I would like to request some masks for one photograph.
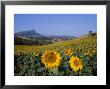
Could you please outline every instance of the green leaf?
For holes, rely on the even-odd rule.
[[[37,72],[42,72],[46,70],[46,68],[44,67],[42,67],[38,69]]]
[[[32,70],[32,76],[35,76],[35,70]]]
[[[58,75],[61,76],[63,76],[64,75],[64,71],[59,71]]]
[[[84,72],[88,73],[92,73],[92,70],[91,69],[93,68],[89,67],[85,67],[83,71]]]
[[[53,75],[58,75],[58,68],[53,68],[49,70]]]

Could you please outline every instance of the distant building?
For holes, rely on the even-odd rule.
[[[62,42],[62,39],[52,39],[52,43],[58,42]]]
[[[30,39],[25,36],[24,37],[22,36],[16,36],[23,39]]]

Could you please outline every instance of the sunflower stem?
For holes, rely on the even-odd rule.
[[[79,75],[79,69],[78,71],[78,77]]]

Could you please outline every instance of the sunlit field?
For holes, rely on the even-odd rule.
[[[77,38],[65,41],[57,42],[51,44],[39,46],[33,45],[34,46],[28,45],[15,45],[14,51],[14,75],[17,76],[96,76],[97,74],[97,38],[96,34],[95,36],[90,35],[86,35]]]

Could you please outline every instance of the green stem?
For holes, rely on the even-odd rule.
[[[78,71],[78,77],[79,75],[79,69]]]

